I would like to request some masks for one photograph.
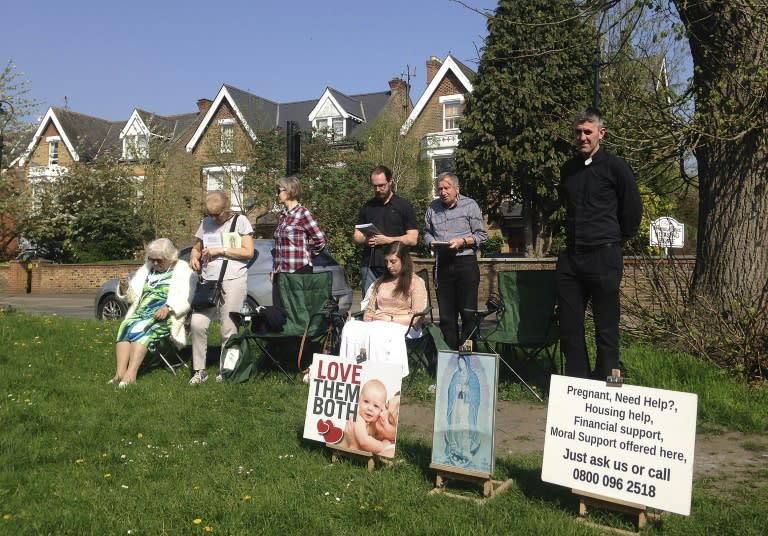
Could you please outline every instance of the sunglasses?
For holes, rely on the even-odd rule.
[[[285,188],[279,187],[276,189],[276,193],[278,194],[282,192],[286,192],[288,190]]]

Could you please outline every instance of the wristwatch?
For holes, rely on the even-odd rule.
[[[225,245],[223,248],[223,254],[226,258],[227,254],[227,249],[228,249]]]

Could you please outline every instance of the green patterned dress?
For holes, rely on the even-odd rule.
[[[133,314],[125,318],[118,329],[117,342],[124,342],[139,343],[147,347],[150,351],[154,351],[159,341],[167,338],[170,332],[171,315],[162,321],[155,320],[154,315],[160,308],[166,304],[173,268],[165,272],[150,272],[144,284],[139,302]]]

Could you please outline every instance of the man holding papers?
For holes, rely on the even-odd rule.
[[[381,165],[373,169],[370,176],[371,184],[374,189],[374,197],[361,207],[353,238],[356,243],[364,246],[360,273],[363,297],[373,282],[386,272],[386,263],[383,252],[383,246],[398,241],[410,247],[417,245],[418,233],[414,209],[409,202],[395,194],[391,170],[385,166]]]
[[[439,197],[430,204],[425,215],[424,241],[433,251],[436,258],[434,277],[439,309],[440,327],[446,342],[451,349],[457,350],[459,346],[474,330],[474,318],[465,309],[477,309],[478,292],[480,273],[476,255],[478,248],[488,238],[480,208],[474,200],[460,194],[459,178],[454,174],[446,171],[438,177],[437,186]],[[461,317],[461,330],[459,326],[459,317]]]

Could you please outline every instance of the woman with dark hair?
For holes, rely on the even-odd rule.
[[[197,277],[185,261],[178,259],[178,250],[168,238],[158,238],[147,245],[144,264],[129,281],[127,276],[121,276],[118,288],[118,296],[131,304],[125,318],[119,326],[116,345],[116,374],[108,383],[117,383],[120,389],[136,382],[138,370],[148,351],[153,351],[159,342],[169,337],[178,348],[185,346],[187,337],[184,321],[189,311]]]
[[[408,374],[407,351],[405,344],[405,337],[413,315],[423,311],[427,305],[427,296],[424,281],[414,273],[413,262],[408,251],[408,247],[397,241],[387,246],[385,253],[387,272],[374,283],[372,294],[363,314],[363,322],[346,322],[342,335],[340,355],[352,358],[359,353],[360,348],[366,348],[367,358],[372,361],[396,363],[402,366],[404,378]],[[407,336],[419,338],[421,325],[417,323]]]

